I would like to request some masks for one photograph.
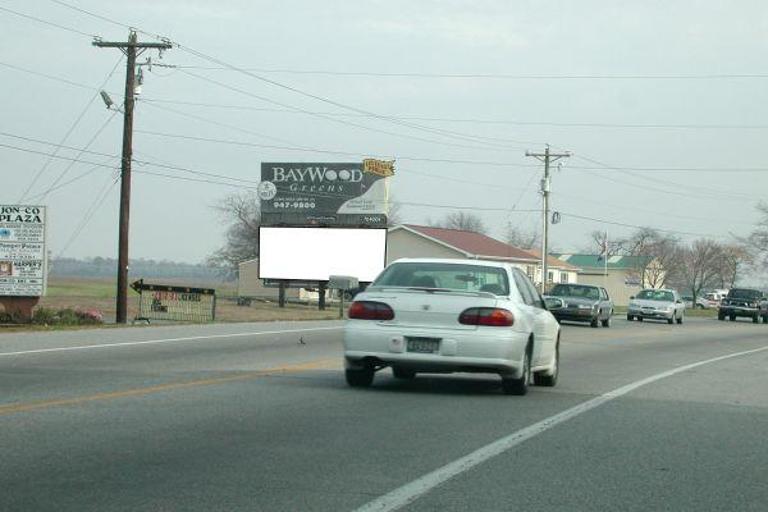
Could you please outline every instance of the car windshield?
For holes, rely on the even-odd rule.
[[[572,297],[589,299],[598,300],[600,296],[600,293],[598,288],[590,286],[576,285],[570,285],[558,284],[550,291],[549,295],[560,297]]]
[[[674,295],[672,292],[664,290],[643,290],[637,295],[637,299],[670,302],[674,301]]]
[[[763,295],[759,290],[745,289],[734,289],[729,292],[728,297],[738,299],[754,299],[759,298]]]
[[[497,295],[509,295],[509,287],[507,274],[503,268],[497,267],[477,265],[430,262],[405,262],[391,264],[375,281],[372,286],[381,286],[434,289],[445,289],[454,291],[487,292]]]

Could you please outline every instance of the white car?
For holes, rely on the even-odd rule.
[[[524,395],[531,381],[537,385],[554,386],[558,379],[560,330],[559,325],[526,275],[509,264],[491,261],[420,258],[399,260],[389,265],[363,293],[358,294],[349,309],[349,318],[344,326],[345,372],[348,385],[356,387],[370,386],[376,371],[389,366],[396,378],[411,379],[419,372],[432,373],[472,372],[500,374],[504,393]]]
[[[630,321],[636,319],[640,321],[647,319],[665,320],[670,324],[682,324],[684,320],[685,312],[686,307],[682,299],[675,290],[665,289],[644,289],[636,296],[630,297],[627,313],[627,320]]]

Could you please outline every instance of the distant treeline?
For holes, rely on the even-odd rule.
[[[203,280],[221,280],[220,270],[201,264],[193,264],[176,262],[164,260],[140,259],[130,260],[129,269],[130,277],[141,278],[193,278]],[[117,260],[109,258],[96,257],[90,259],[56,258],[50,261],[50,277],[91,277],[98,278],[115,276],[117,269]]]

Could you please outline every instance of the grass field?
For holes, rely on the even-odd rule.
[[[284,308],[279,308],[276,303],[264,302],[255,302],[250,306],[238,306],[235,301],[236,293],[236,283],[193,282],[189,281],[169,279],[163,280],[161,284],[216,288],[217,294],[216,321],[227,322],[275,321],[331,319],[338,318],[338,310],[332,308],[319,312],[316,305],[289,304]],[[41,299],[39,306],[56,309],[70,308],[75,309],[95,309],[102,312],[107,322],[114,322],[116,288],[114,280],[106,279],[71,278],[49,278],[47,295]],[[128,308],[129,320],[138,314],[138,294],[129,289]]]

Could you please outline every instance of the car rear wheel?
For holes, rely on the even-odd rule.
[[[718,313],[718,320],[720,321],[724,321],[725,319],[725,314],[721,313]]]
[[[347,384],[352,387],[368,387],[372,384],[374,376],[374,369],[371,367],[366,367],[362,369],[345,369],[345,376]]]
[[[643,322],[644,318],[643,320],[643,317],[637,317],[637,319],[639,322]]]
[[[759,323],[759,319],[760,319],[759,315],[756,314],[753,318],[753,323]]]
[[[409,380],[414,379],[416,375],[416,372],[412,370],[406,369],[399,367],[392,367],[392,372],[394,377],[398,379]]]
[[[734,315],[730,315],[729,318],[730,321],[732,322],[736,320],[736,316]]]
[[[599,314],[592,318],[590,325],[593,328],[598,328],[599,326]]]
[[[523,362],[523,366],[520,378],[509,378],[502,376],[502,390],[505,394],[522,396],[527,394],[530,380],[531,380],[531,352],[530,347],[526,351]]]
[[[557,383],[559,372],[559,341],[555,348],[553,367],[549,372],[540,372],[534,373],[534,383],[539,386],[554,387]]]

